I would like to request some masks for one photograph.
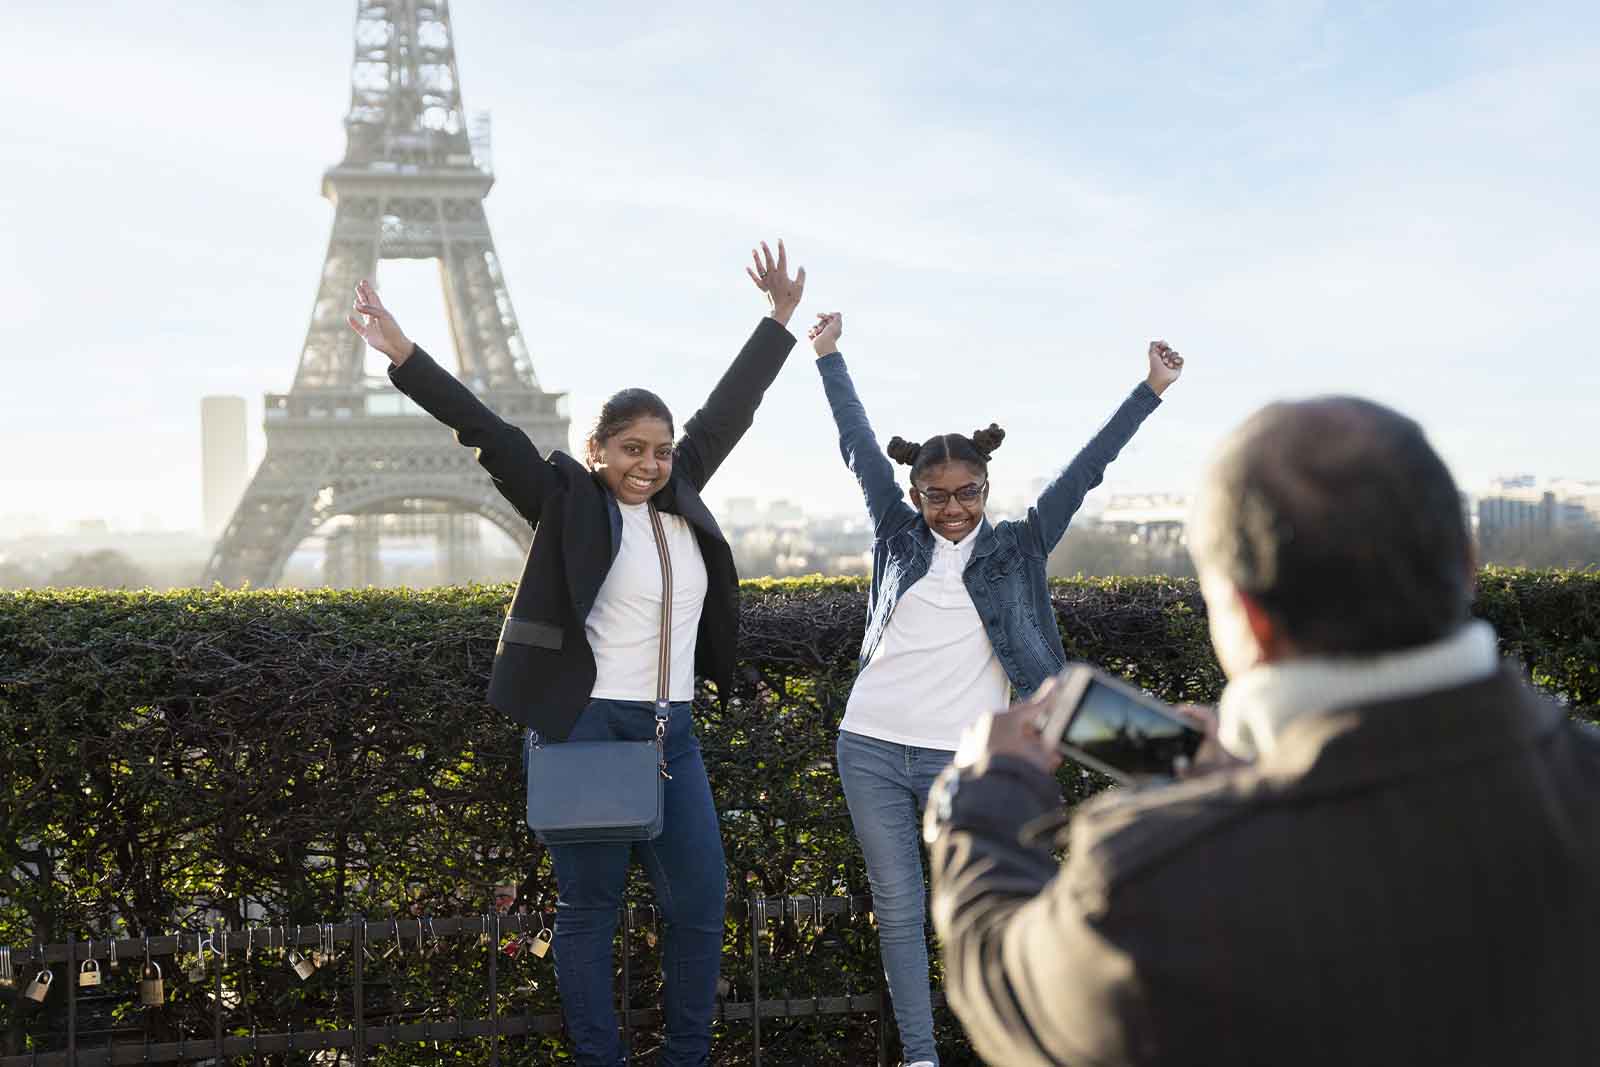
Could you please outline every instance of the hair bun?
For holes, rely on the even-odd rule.
[[[997,423],[991,423],[988,428],[976,431],[971,435],[971,440],[977,451],[987,459],[993,452],[999,448],[1005,437],[1005,432]]]
[[[909,466],[914,465],[917,456],[923,447],[920,443],[909,442],[898,436],[894,436],[887,445],[886,452],[890,459],[900,464]]]

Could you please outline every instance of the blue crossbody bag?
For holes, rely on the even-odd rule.
[[[654,739],[642,741],[582,741],[543,745],[536,731],[528,734],[526,756],[526,815],[528,825],[544,845],[654,840],[662,832],[664,813],[664,782],[670,780],[665,757],[665,741],[669,712],[672,583],[671,560],[660,516],[652,502],[648,509],[661,567],[662,585]]]

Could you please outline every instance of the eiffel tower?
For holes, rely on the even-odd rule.
[[[450,434],[386,383],[366,375],[364,344],[344,322],[356,283],[385,259],[438,259],[460,378],[505,419],[521,427],[542,451],[569,446],[565,396],[539,388],[491,238],[483,202],[493,183],[485,136],[474,138],[465,124],[447,0],[358,0],[345,158],[324,174],[322,192],[335,205],[335,217],[298,370],[289,393],[265,396],[266,454],[213,550],[204,581],[263,587],[280,582],[292,553],[306,538],[341,526],[337,554],[330,541],[329,560],[357,555],[356,580],[375,575],[378,534],[397,516],[439,524],[444,559],[459,562],[466,516],[481,515],[526,550],[533,531],[497,494],[488,477]],[[353,517],[329,528],[330,519]]]

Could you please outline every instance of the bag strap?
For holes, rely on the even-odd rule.
[[[663,523],[653,501],[648,501],[647,508],[658,553],[662,578],[662,595],[658,647],[658,677],[655,707],[656,731],[660,775],[669,781],[664,753],[664,742],[670,706],[670,679],[672,634],[671,630],[672,584],[672,564]]]

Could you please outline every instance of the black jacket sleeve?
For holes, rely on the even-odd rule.
[[[930,793],[927,827],[932,874],[932,918],[945,952],[945,994],[979,1054],[989,1063],[1020,1067],[1103,1063],[1105,1020],[1095,1002],[1110,985],[1102,981],[1106,957],[1089,947],[1094,938],[1079,899],[1046,846],[1023,843],[1021,829],[1027,823],[1057,809],[1061,799],[1054,779],[1017,758],[995,757],[974,771],[947,770]],[[957,777],[957,790],[949,796],[944,776]]]
[[[685,422],[683,435],[676,448],[675,464],[697,491],[702,489],[749,428],[766,390],[775,379],[795,343],[794,335],[771,318],[763,318],[701,408]]]
[[[499,417],[474,394],[418,346],[401,365],[389,367],[389,378],[396,388],[453,431],[459,443],[475,450],[476,458],[491,477],[497,489],[530,524],[538,524],[544,501],[555,485],[555,472],[522,430]]]

